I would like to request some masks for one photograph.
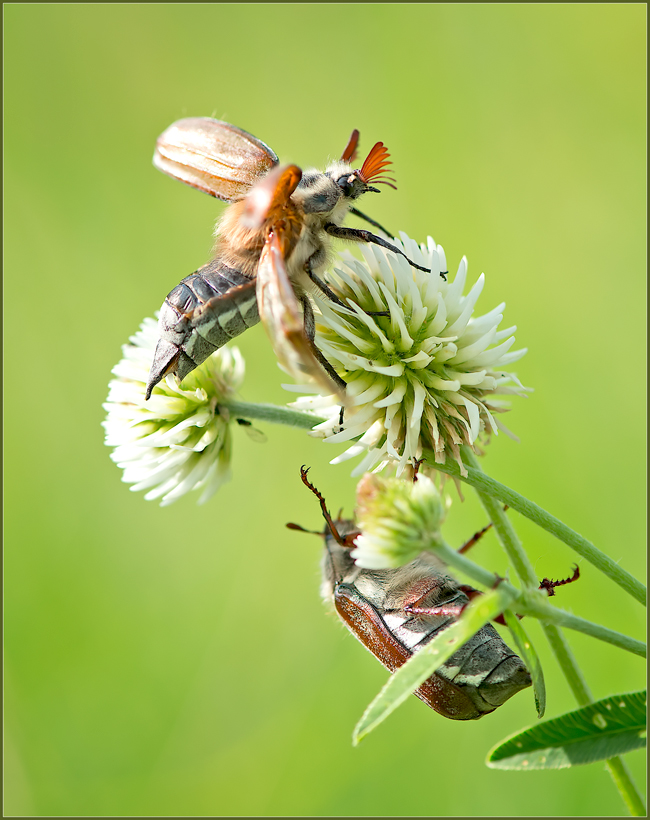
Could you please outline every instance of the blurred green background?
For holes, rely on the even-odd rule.
[[[354,485],[349,465],[327,466],[340,449],[288,429],[264,427],[269,443],[257,444],[235,430],[234,480],[203,508],[190,495],[165,510],[128,491],[103,442],[101,405],[121,346],[181,278],[207,261],[220,204],[156,172],[150,162],[157,135],[181,116],[212,115],[249,130],[274,148],[282,160],[321,166],[341,152],[353,127],[361,129],[362,152],[381,139],[391,151],[399,188],[372,200],[373,217],[423,240],[429,232],[445,247],[451,272],[466,253],[472,282],[484,270],[487,278],[481,313],[506,300],[505,325],[518,324],[517,345],[530,348],[516,372],[535,392],[505,419],[522,443],[501,436],[490,445],[483,468],[564,520],[635,574],[644,574],[645,432],[645,5],[39,5],[5,5],[5,75],[6,815],[613,815],[624,808],[601,764],[560,772],[507,773],[487,770],[482,762],[493,743],[536,720],[532,695],[525,692],[479,723],[447,722],[413,698],[358,748],[351,748],[351,728],[386,679],[385,670],[325,610],[319,598],[319,541],[283,528],[287,520],[320,528],[318,507],[299,482],[298,466],[306,462],[332,509],[352,508]],[[645,620],[641,607],[582,561],[582,579],[558,595],[558,605],[641,639]],[[643,688],[642,661],[573,632],[567,634],[596,697]],[[239,340],[248,365],[242,399],[283,403],[289,398],[260,325]],[[568,576],[575,554],[512,513],[539,576]],[[535,622],[527,625],[545,663],[551,717],[575,705]],[[460,544],[486,521],[469,491],[465,503],[454,502],[445,535]],[[487,537],[474,557],[498,572],[507,568],[493,536]],[[626,758],[644,788],[644,755],[639,751]]]

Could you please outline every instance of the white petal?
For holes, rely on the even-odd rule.
[[[375,402],[374,406],[378,408],[385,407],[395,404],[399,404],[406,393],[407,385],[406,380],[401,380],[396,383],[392,392],[382,400]]]
[[[401,338],[400,343],[401,350],[405,351],[410,349],[413,344],[413,340],[409,334],[405,324],[402,311],[393,297],[384,284],[380,283],[381,288],[389,309],[391,317],[391,322],[394,328],[399,330]]]
[[[438,336],[446,326],[447,322],[447,306],[442,293],[437,293],[437,304],[435,308],[435,317],[430,325],[428,329],[428,334],[432,336]]]
[[[462,306],[462,311],[456,320],[447,326],[446,333],[450,335],[458,335],[463,332],[471,316],[477,300],[484,287],[485,277],[482,273],[468,295],[463,301]]]
[[[496,347],[486,351],[472,358],[472,365],[475,367],[489,367],[494,365],[501,360],[515,341],[515,337],[509,337],[511,338]]]
[[[418,432],[420,428],[422,413],[426,396],[426,392],[420,382],[414,381],[412,386],[414,390],[414,405],[409,423],[410,428],[417,428]]]
[[[482,353],[492,342],[496,333],[496,329],[492,328],[483,336],[480,339],[466,347],[460,347],[456,355],[449,360],[450,364],[457,365],[470,361],[473,367],[479,367],[488,364],[488,362],[479,361],[479,357]]]
[[[472,401],[464,397],[464,403],[470,420],[469,431],[470,443],[473,444],[477,439],[480,429],[480,414],[478,406]]]

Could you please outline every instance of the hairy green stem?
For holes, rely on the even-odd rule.
[[[492,523],[496,533],[520,579],[528,587],[537,588],[538,584],[535,572],[527,554],[523,549],[515,532],[513,525],[500,504],[494,497],[479,488],[475,488],[480,500]],[[463,458],[466,464],[472,467],[476,471],[480,473],[481,469],[472,451],[463,447]]]
[[[644,643],[625,635],[581,618],[558,608],[543,600],[525,599],[522,603],[519,611],[523,614],[531,615],[541,620],[553,623],[556,627],[561,626],[578,631],[626,650],[641,657],[646,657],[646,647]]]
[[[611,570],[623,571],[605,555],[580,536],[543,510],[507,488],[500,486],[506,489],[514,502],[525,502],[522,506],[535,514],[537,518],[528,517],[571,546],[629,592],[635,595],[631,580],[638,586],[635,597],[645,603],[645,588],[631,576],[627,580]],[[469,478],[470,469],[479,482],[474,486],[493,523],[496,533],[509,556],[513,556],[513,564],[524,584],[530,585],[530,574],[532,570],[519,540],[503,509],[493,502],[494,496],[518,510],[517,505],[506,498],[501,498],[480,484],[480,477],[486,478],[472,452],[467,448],[462,448]],[[594,700],[575,658],[556,623],[559,611],[546,602],[533,599],[528,595],[525,602],[526,606],[535,605],[529,611],[542,619],[543,628],[560,667],[580,706],[588,705]],[[617,756],[606,762],[610,775],[630,812],[634,816],[645,816],[645,805],[625,763]],[[564,535],[569,534],[571,540],[580,539],[582,551],[559,534],[560,530]],[[564,612],[560,623],[571,628],[577,628],[576,624],[572,624],[563,616],[576,617]],[[594,637],[599,637],[593,632],[589,632]]]
[[[513,490],[491,478],[479,469],[473,455],[471,459],[467,459],[467,476],[463,477],[457,464],[449,460],[443,464],[436,463],[433,453],[429,451],[424,454],[429,465],[474,487],[478,492],[503,502],[532,521],[569,546],[641,603],[646,605],[646,589],[644,585],[586,539],[534,503]],[[519,569],[521,562],[529,563],[521,556],[513,560],[513,565]],[[510,547],[505,545],[510,556]],[[507,525],[503,524],[504,531]]]
[[[631,815],[642,817],[647,816],[646,809],[642,796],[633,780],[631,773],[626,763],[619,756],[605,761],[611,776],[626,804]]]
[[[518,612],[537,618],[544,623],[552,624],[556,627],[563,626],[578,631],[642,657],[646,657],[646,648],[644,643],[625,635],[574,615],[554,606],[546,600],[545,596],[536,589],[526,588],[518,591],[506,581],[472,561],[446,544],[432,545],[431,549],[447,564],[464,573],[474,581],[488,588],[494,587],[498,583],[503,584],[504,588],[512,592],[516,597],[511,607]],[[576,673],[567,666],[572,680]],[[563,669],[567,654],[565,650],[562,659]],[[577,690],[570,680],[572,689],[577,697]],[[551,643],[555,652],[556,647]]]
[[[592,694],[572,651],[561,630],[555,624],[542,620],[541,625],[553,652],[563,672],[571,690],[579,706],[585,706],[594,702]]]
[[[227,409],[233,416],[248,419],[252,419],[290,426],[308,430],[326,419],[310,413],[270,404],[263,404],[229,401],[220,404],[220,407]]]
[[[580,706],[586,706],[593,702],[593,697],[571,650],[567,643],[561,630],[553,624],[541,621],[541,624],[551,647],[563,671],[576,700]],[[620,757],[614,757],[604,762],[631,815],[636,816],[645,816],[646,812],[643,798],[634,781],[627,765]]]

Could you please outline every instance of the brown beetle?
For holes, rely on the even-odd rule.
[[[158,138],[153,164],[164,173],[214,197],[233,203],[226,209],[216,227],[217,240],[212,261],[181,281],[167,296],[160,311],[159,338],[148,380],[146,398],[164,377],[172,372],[182,379],[228,341],[262,320],[281,363],[295,376],[310,374],[328,393],[337,394],[345,405],[345,383],[313,343],[315,327],[309,293],[319,291],[331,300],[342,304],[321,277],[327,266],[332,238],[377,244],[405,257],[401,249],[368,231],[341,225],[350,212],[385,230],[354,207],[362,194],[380,191],[370,183],[394,186],[392,178],[386,175],[389,153],[381,142],[375,144],[359,169],[353,169],[359,134],[355,129],[339,161],[331,163],[325,171],[302,170],[294,165],[278,168],[278,157],[266,144],[234,125],[208,118],[188,118],[174,123]],[[410,265],[427,270],[409,260]]]
[[[323,579],[321,592],[324,599],[331,601],[344,624],[361,643],[392,673],[446,627],[455,621],[470,598],[466,592],[479,594],[477,590],[461,585],[446,572],[445,565],[431,553],[424,552],[413,561],[397,569],[369,570],[357,566],[351,556],[355,536],[360,533],[353,521],[340,519],[333,521],[318,490],[308,481],[304,467],[301,471],[303,481],[318,497],[327,523],[324,534],[325,550],[322,561]],[[504,642],[490,623],[480,630],[413,693],[442,716],[458,720],[477,719],[491,712],[519,691],[531,686],[531,677],[523,662]],[[293,529],[303,529],[295,525],[288,525]]]
[[[413,653],[433,639],[438,633],[457,619],[459,612],[470,600],[454,579],[446,573],[444,565],[429,553],[423,553],[415,560],[397,569],[369,570],[356,566],[349,553],[353,547],[340,544],[327,528],[325,535],[326,546],[322,564],[323,570],[322,596],[331,601],[345,626],[392,672],[410,658]],[[530,674],[519,657],[508,648],[492,625],[487,624],[415,691],[415,695],[444,717],[460,720],[477,719],[493,711],[513,695],[532,684]],[[358,532],[353,521],[340,520],[335,522],[339,534],[343,536]]]

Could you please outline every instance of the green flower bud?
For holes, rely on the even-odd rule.
[[[396,478],[383,478],[373,473],[365,473],[357,487],[357,502],[356,517],[361,534],[357,538],[351,555],[359,566],[370,569],[394,568],[412,561],[432,544],[440,542],[440,528],[445,516],[445,505],[433,481],[421,473],[415,482]]]

